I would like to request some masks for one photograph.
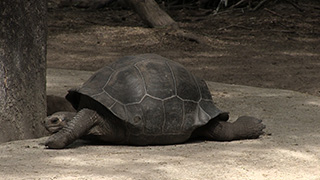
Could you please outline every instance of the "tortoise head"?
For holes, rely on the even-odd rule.
[[[76,114],[76,112],[57,112],[49,116],[44,119],[43,124],[45,126],[46,130],[53,134],[57,132],[62,129],[62,128],[66,126],[67,122],[69,122]]]

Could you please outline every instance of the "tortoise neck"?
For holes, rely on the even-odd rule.
[[[57,149],[66,147],[77,139],[81,137],[87,133],[97,122],[101,118],[100,116],[97,112],[89,109],[83,108],[85,109],[80,110],[72,120],[68,122],[64,128],[63,128],[58,132],[52,135],[48,140],[46,144],[49,148],[57,148]]]

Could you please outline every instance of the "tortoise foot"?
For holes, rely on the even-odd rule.
[[[261,122],[263,121],[254,117],[246,116],[241,116],[233,123],[234,127],[233,126],[234,138],[235,140],[244,139],[254,139],[259,138],[260,135],[264,134],[264,132],[263,130],[267,127]]]
[[[51,136],[50,136],[45,143],[45,146],[50,149],[61,149],[66,147],[67,145],[63,139],[64,138],[57,138],[55,135],[55,134]]]

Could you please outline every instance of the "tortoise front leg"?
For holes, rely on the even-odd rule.
[[[102,117],[95,111],[88,109],[81,109],[71,121],[67,122],[66,126],[56,133],[50,136],[48,140],[47,140],[45,144],[48,148],[59,149],[66,147],[77,139],[84,135],[98,122],[102,120]]]

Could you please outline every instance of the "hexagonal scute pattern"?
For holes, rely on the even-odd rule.
[[[90,97],[104,106],[126,124],[127,131],[134,136],[144,138],[150,137],[157,138],[162,135],[168,137],[173,137],[180,136],[184,138],[190,135],[194,129],[205,124],[222,112],[214,106],[210,92],[205,82],[196,78],[186,69],[180,64],[155,54],[144,54],[142,55],[124,57],[105,67],[96,72],[92,77],[79,88],[73,91],[70,91],[69,96],[73,96],[73,94],[84,95]],[[78,97],[71,97],[74,105],[79,102]]]

